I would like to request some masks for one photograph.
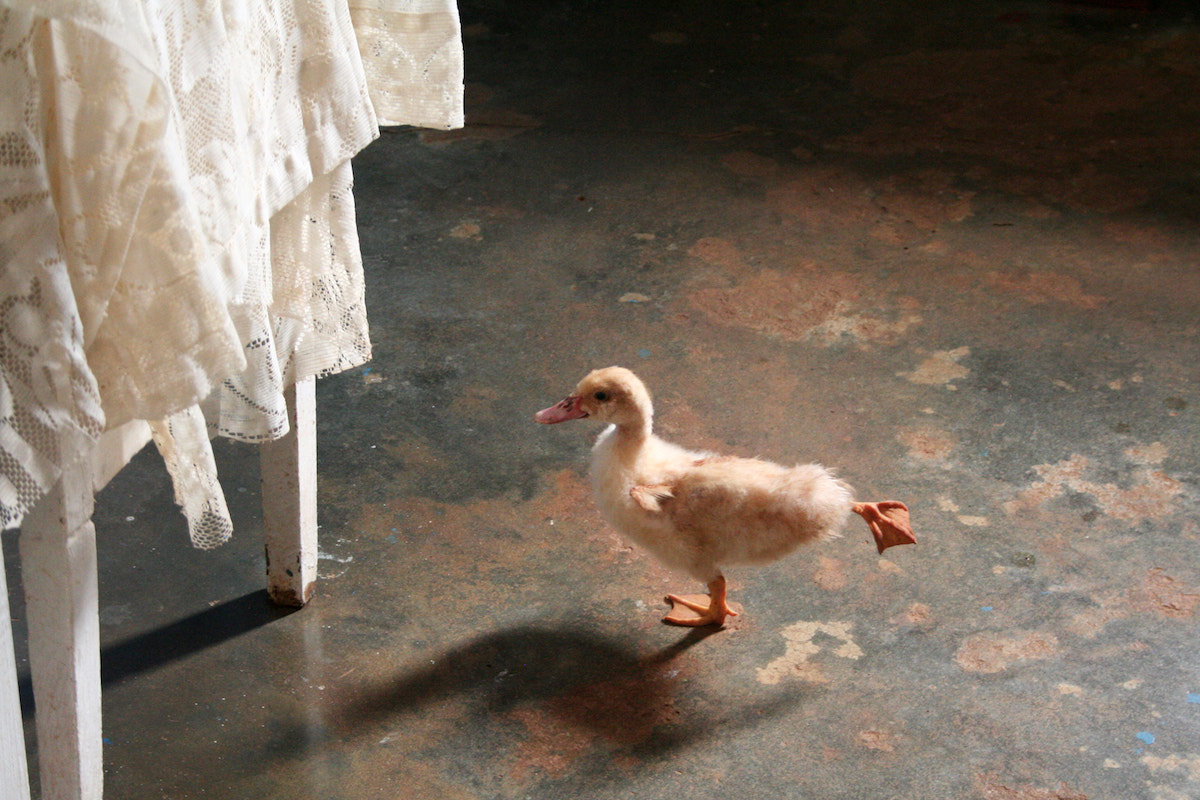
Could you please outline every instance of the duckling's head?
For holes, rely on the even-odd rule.
[[[583,378],[572,393],[558,404],[538,412],[535,416],[536,421],[547,424],[551,424],[579,418],[589,418],[631,429],[650,429],[653,412],[650,395],[642,381],[630,370],[619,367],[610,367],[593,371]]]

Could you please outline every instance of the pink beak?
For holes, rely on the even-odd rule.
[[[581,406],[579,397],[572,396],[566,398],[557,404],[536,413],[534,418],[536,422],[546,424],[553,424],[588,416]]]

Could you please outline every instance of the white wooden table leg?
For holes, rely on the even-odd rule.
[[[286,395],[291,426],[289,434],[278,440],[262,444],[260,452],[262,481],[263,517],[269,594],[273,601],[281,605],[302,606],[309,600],[315,584],[317,567],[316,427],[315,378],[296,382]]]
[[[16,800],[29,800],[30,794],[25,743],[14,650],[13,646],[7,583],[2,559],[0,559],[0,785],[3,789],[4,797]]]
[[[103,779],[99,624],[95,530],[91,521],[93,501],[90,465],[82,462],[65,466],[62,480],[26,517],[19,538],[27,611],[30,663],[35,699],[42,800],[101,800]]]

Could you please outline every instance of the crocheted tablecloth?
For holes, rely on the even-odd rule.
[[[0,0],[0,390],[0,525],[12,528],[102,431],[136,419],[149,420],[198,547],[216,546],[232,533],[209,445],[211,433],[253,442],[277,438],[289,430],[283,390],[297,380],[336,373],[371,358],[349,160],[378,135],[379,123],[449,128],[462,126],[462,46],[455,0],[49,0]]]

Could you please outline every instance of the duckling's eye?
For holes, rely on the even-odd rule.
[[[607,392],[603,391],[598,391],[594,393],[594,399],[600,402],[604,402],[608,400],[609,396]]]

